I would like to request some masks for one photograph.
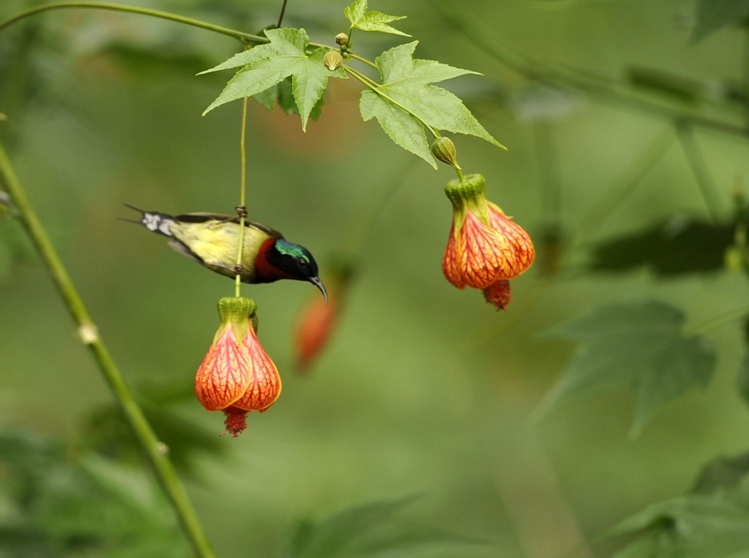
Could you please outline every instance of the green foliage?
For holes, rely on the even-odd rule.
[[[359,29],[365,31],[373,31],[399,35],[410,37],[411,36],[394,28],[388,24],[394,21],[405,19],[407,16],[391,16],[378,11],[368,11],[368,0],[355,0],[352,4],[345,8],[344,12],[351,25],[351,29]]]
[[[226,449],[219,436],[192,422],[182,418],[161,404],[156,404],[141,400],[139,402],[147,418],[158,438],[168,449],[170,457],[174,465],[186,473],[192,473],[195,459],[198,455],[207,454],[217,457],[222,456]],[[105,456],[120,461],[136,464],[142,463],[143,456],[142,451],[127,424],[118,405],[111,403],[90,411],[85,418],[82,433],[87,446]],[[191,388],[190,396],[194,397],[194,392]]]
[[[13,557],[43,556],[50,558],[89,555],[108,558],[143,557],[183,558],[187,550],[175,523],[173,513],[149,474],[125,468],[111,461],[89,454],[75,457],[61,446],[19,434],[0,433],[0,460],[4,473],[0,485],[0,496],[3,500],[4,512],[0,521],[0,550]]]
[[[342,68],[331,72],[323,65],[323,57],[330,49],[325,47],[314,49],[308,56],[309,39],[305,30],[285,28],[265,31],[271,43],[253,47],[232,57],[223,63],[201,74],[232,68],[241,68],[229,82],[221,94],[206,110],[204,114],[228,102],[261,93],[278,84],[288,77],[292,77],[292,93],[302,121],[302,127],[305,131],[308,119],[320,99],[330,77],[348,78]]]
[[[622,271],[647,266],[658,276],[667,277],[692,273],[714,272],[724,269],[724,255],[727,248],[733,243],[736,222],[714,224],[682,216],[677,216],[645,230],[603,242],[594,247],[590,267],[594,271]]]
[[[286,115],[295,114],[299,115],[299,110],[294,99],[292,85],[292,78],[288,77],[276,85],[254,96],[255,100],[269,111],[272,111],[276,102]],[[320,117],[322,113],[322,107],[326,104],[322,95],[311,111],[309,116],[313,121],[317,121]]]
[[[0,199],[0,280],[9,276],[12,270],[14,264],[28,258],[32,252],[32,247],[19,222],[8,215],[9,211],[6,206],[2,206],[2,199]]]
[[[430,154],[423,125],[429,126],[435,129],[476,136],[500,147],[504,147],[486,131],[457,96],[443,89],[429,84],[476,72],[452,67],[435,61],[412,59],[418,40],[384,51],[376,60],[383,82],[373,90],[366,90],[362,93],[360,107],[362,118],[367,121],[375,117],[383,129],[396,144],[421,157],[437,168]]]
[[[740,365],[737,380],[738,391],[748,405],[749,403],[749,351],[744,357]]]
[[[551,330],[550,335],[584,342],[568,365],[562,378],[548,395],[540,410],[544,414],[558,405],[585,393],[604,388],[627,386],[635,393],[635,410],[631,433],[636,436],[658,409],[694,388],[705,388],[710,381],[715,365],[714,347],[703,337],[687,336],[683,331],[684,315],[679,309],[656,301],[637,301],[600,308]]]
[[[696,24],[692,36],[692,41],[696,43],[700,41],[713,32],[725,26],[733,24],[740,24],[745,25],[749,16],[749,0],[699,0],[696,9]]]
[[[478,541],[454,536],[438,530],[398,523],[393,516],[415,499],[411,497],[392,501],[370,503],[346,509],[318,522],[307,520],[298,521],[287,533],[277,554],[278,558],[346,558],[418,556],[425,552],[449,548],[461,547],[464,556],[470,545],[484,544]]]
[[[624,520],[606,533],[604,537],[625,537],[629,541],[625,547],[615,554],[615,558],[715,558],[746,556],[749,549],[749,454],[744,454],[731,458],[721,458],[707,465],[700,474],[691,493],[684,496],[649,506],[644,510]]]

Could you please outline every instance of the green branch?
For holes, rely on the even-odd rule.
[[[109,385],[125,416],[127,422],[146,455],[156,477],[176,512],[184,532],[199,558],[213,558],[214,556],[201,524],[178,477],[174,468],[166,454],[166,448],[157,438],[122,377],[107,347],[101,339],[97,329],[73,283],[27,197],[25,191],[17,177],[4,149],[0,145],[0,177],[18,212],[21,221],[32,240],[69,312],[78,326],[78,334],[91,351],[105,380]]]
[[[173,21],[204,29],[236,38],[245,42],[264,43],[268,42],[267,38],[212,24],[198,20],[162,11],[125,5],[100,2],[87,2],[70,1],[46,4],[27,10],[0,22],[0,31],[9,26],[30,16],[46,11],[57,9],[76,8],[99,9],[138,14]]]

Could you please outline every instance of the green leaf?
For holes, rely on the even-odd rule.
[[[635,409],[631,435],[636,436],[658,409],[694,388],[704,388],[710,382],[715,366],[715,351],[705,337],[685,336],[682,330],[684,317],[680,310],[656,301],[637,301],[601,308],[550,331],[551,335],[585,342],[568,365],[562,378],[548,395],[538,411],[541,415],[577,396],[599,389],[623,386],[629,387],[635,393]]]
[[[698,494],[682,497],[652,505],[641,512],[625,520],[606,533],[606,537],[625,537],[635,540],[615,555],[615,558],[720,558],[739,558],[746,555],[749,548],[749,490],[745,481],[734,489],[720,489],[708,495]]]
[[[394,515],[414,500],[413,496],[397,500],[366,504],[343,510],[319,522],[304,520],[297,522],[282,540],[282,547],[278,554],[279,558],[350,558],[405,555],[412,556],[416,553],[437,548],[483,544],[483,542],[452,535],[433,529],[407,525],[394,520]]]
[[[352,4],[345,8],[344,13],[351,24],[351,28],[360,29],[364,31],[373,31],[393,34],[410,37],[410,35],[400,31],[387,24],[395,21],[401,20],[406,18],[406,16],[391,16],[378,11],[368,11],[368,0],[356,0]]]
[[[288,77],[275,86],[268,89],[254,96],[254,99],[269,111],[272,111],[277,101],[280,108],[288,115],[293,113],[299,115],[299,110],[294,99],[292,85],[292,78]],[[311,120],[316,121],[320,118],[325,101],[323,95],[314,106],[309,116]]]
[[[746,24],[749,14],[749,0],[699,0],[696,9],[696,25],[692,34],[691,41],[695,43],[699,42],[713,32],[727,25],[734,24]]]
[[[302,128],[306,131],[307,122],[313,110],[319,101],[330,77],[348,78],[342,68],[331,72],[324,65],[322,60],[329,48],[318,48],[307,54],[309,39],[304,29],[283,28],[265,31],[271,43],[254,47],[236,55],[225,62],[203,73],[239,67],[241,68],[229,82],[221,94],[203,113],[206,114],[215,108],[231,101],[259,94],[275,86],[288,77],[292,79],[292,93],[302,121]],[[261,99],[268,103],[268,96]]]
[[[592,260],[590,266],[593,271],[615,272],[647,267],[660,277],[670,277],[695,273],[704,273],[724,270],[724,252],[733,243],[736,221],[720,223],[708,223],[689,217],[678,215],[641,231],[602,242],[593,247]]]
[[[376,118],[385,132],[400,146],[418,155],[434,165],[431,153],[427,153],[425,132],[416,130],[416,124],[421,128],[423,123],[435,129],[477,136],[499,147],[505,148],[491,136],[473,116],[458,97],[444,89],[429,84],[476,72],[452,67],[435,61],[414,59],[413,54],[418,42],[414,41],[383,52],[376,60],[383,83],[374,91],[368,90],[363,92],[360,103],[360,111],[365,120]]]
[[[419,156],[437,169],[437,165],[432,157],[424,128],[418,120],[406,112],[385,100],[378,94],[370,90],[366,90],[362,94],[360,105],[361,118],[366,122],[375,117],[384,131],[397,145]]]
[[[717,489],[737,486],[749,473],[749,452],[731,457],[720,457],[709,463],[702,469],[692,488],[692,493],[701,493],[705,494],[714,492]]]

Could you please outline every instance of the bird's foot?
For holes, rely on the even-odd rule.
[[[248,215],[248,211],[246,207],[246,206],[241,205],[235,207],[236,212],[238,216],[238,217],[247,219]]]
[[[233,269],[234,271],[237,275],[241,275],[243,271],[243,267],[240,265],[235,265]]]

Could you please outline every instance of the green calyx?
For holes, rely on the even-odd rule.
[[[219,300],[218,307],[220,318],[221,327],[219,329],[219,334],[226,326],[231,326],[238,341],[242,340],[248,332],[251,322],[255,331],[257,328],[257,317],[256,315],[257,305],[254,300],[242,297],[224,297]]]
[[[471,174],[458,179],[451,180],[445,187],[446,194],[452,203],[454,210],[454,219],[459,226],[462,225],[466,212],[470,211],[475,214],[488,225],[489,223],[489,215],[486,197],[485,198],[486,180],[481,174]]]

